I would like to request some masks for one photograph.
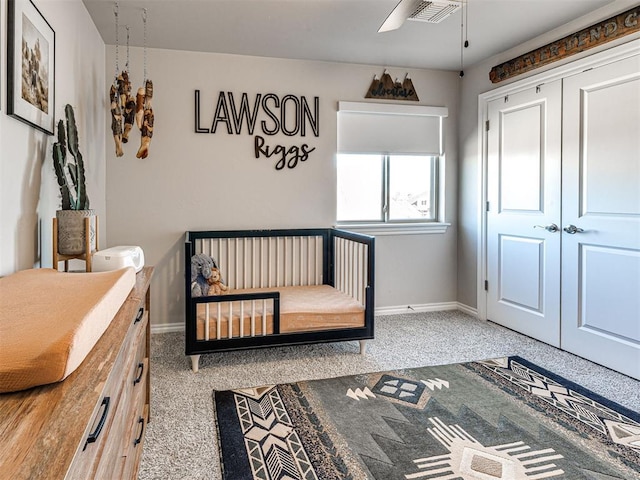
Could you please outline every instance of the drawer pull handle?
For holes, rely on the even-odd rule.
[[[134,324],[139,322],[142,320],[144,313],[144,307],[140,307],[140,308],[134,321]]]
[[[104,397],[101,406],[105,406],[102,415],[94,432],[90,433],[87,439],[85,444],[83,450],[84,451],[89,443],[94,443],[98,438],[103,428],[107,418],[109,410],[110,404],[110,397]]]
[[[141,426],[140,432],[138,436],[134,441],[134,446],[136,446],[141,443],[144,432],[145,425],[145,421],[143,417],[139,417],[138,422]]]
[[[139,372],[138,376],[137,377],[133,382],[133,385],[137,385],[141,381],[144,371],[144,364],[143,362],[139,362],[137,367]]]

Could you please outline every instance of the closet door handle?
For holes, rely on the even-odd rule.
[[[94,432],[90,433],[83,448],[83,452],[85,450],[89,443],[94,443],[98,438],[103,428],[107,418],[110,406],[110,397],[104,397],[101,406],[105,406],[102,415]]]
[[[574,225],[571,224],[563,228],[564,231],[569,234],[582,233],[585,231],[581,228],[577,227]]]
[[[535,225],[534,228],[543,228],[549,232],[552,233],[558,232],[559,231],[559,227],[554,223],[544,226],[542,225]]]

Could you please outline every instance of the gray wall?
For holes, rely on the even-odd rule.
[[[148,51],[148,74],[155,82],[154,107],[157,119],[149,158],[135,159],[140,134],[136,130],[123,158],[115,158],[110,130],[107,92],[114,69],[114,46],[106,49],[81,0],[35,0],[37,5],[56,32],[56,118],[61,118],[66,102],[75,106],[81,146],[87,165],[88,186],[93,208],[99,212],[102,246],[133,244],[143,246],[148,264],[157,266],[154,282],[154,324],[165,325],[182,322],[182,246],[184,231],[194,229],[332,226],[334,221],[335,192],[336,109],[338,100],[361,101],[373,75],[382,73],[384,67],[295,61],[162,50]],[[487,80],[490,67],[636,5],[634,1],[618,0],[596,12],[467,69],[461,82],[455,72],[409,70],[423,105],[448,106],[450,115],[446,122],[446,221],[453,223],[446,234],[377,237],[377,307],[427,306],[455,301],[473,308],[477,306],[479,164],[478,133],[478,95],[496,87]],[[7,0],[0,0],[3,26],[0,38],[3,66],[0,131],[0,275],[37,266],[51,267],[51,220],[60,202],[51,162],[52,138],[6,115],[6,22]],[[194,89],[202,90],[203,123],[210,121],[219,90],[251,96],[261,92],[321,98],[320,137],[269,137],[268,143],[289,145],[307,143],[316,148],[308,161],[291,170],[275,171],[272,160],[253,158],[252,135],[194,134]],[[142,50],[131,49],[131,70],[135,87],[142,83]],[[402,76],[406,70],[391,67],[391,75]]]
[[[107,146],[108,245],[140,245],[144,250],[147,263],[156,267],[153,283],[153,321],[156,326],[183,323],[183,241],[185,231],[203,229],[256,229],[310,227],[329,227],[335,224],[336,172],[335,168],[337,107],[338,100],[361,101],[374,75],[383,73],[384,67],[341,64],[152,49],[147,52],[149,76],[154,82],[155,127],[149,157],[143,160],[135,158],[139,136],[136,131],[122,158],[116,158],[110,133],[105,131]],[[409,70],[422,105],[447,106],[450,114],[446,121],[446,220],[453,224],[445,234],[379,237],[377,244],[377,307],[384,307],[456,302],[456,159],[459,80],[455,72]],[[194,92],[197,88],[201,91],[201,128],[211,126],[219,91],[232,92],[237,102],[245,91],[252,105],[256,94],[275,93],[281,98],[286,94],[320,99],[320,133],[318,139],[308,132],[306,136],[265,136],[268,145],[300,145],[304,143],[315,149],[306,161],[291,169],[275,170],[275,159],[255,158],[252,136],[243,125],[242,133],[229,135],[222,124],[214,135],[194,133]],[[132,47],[130,63],[134,85],[141,84],[143,50]],[[107,70],[111,72],[116,48],[107,47]],[[391,68],[391,75],[403,77],[407,69]]]
[[[6,90],[7,0],[0,0],[1,36],[0,60],[2,61],[0,87],[1,98],[0,133],[0,276],[19,270],[40,266],[51,267],[51,237],[52,219],[61,203],[54,172],[51,151],[54,137],[45,134],[7,115]],[[79,133],[80,148],[86,164],[87,184],[92,207],[103,217],[106,213],[105,190],[105,121],[103,113],[107,105],[104,90],[105,66],[105,51],[104,44],[81,0],[49,0],[34,2],[55,32],[56,51],[55,108],[56,121],[64,116],[64,106],[68,103],[74,107]],[[102,229],[101,241],[106,240],[106,231]]]

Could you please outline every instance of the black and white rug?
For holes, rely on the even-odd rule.
[[[228,391],[213,391],[214,406],[224,478],[229,480],[252,479],[328,479],[523,480],[550,479],[585,480],[640,479],[640,415],[605,399],[519,357],[507,357],[476,362],[401,370]]]

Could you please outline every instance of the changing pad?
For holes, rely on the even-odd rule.
[[[131,266],[117,271],[93,273],[66,273],[51,269],[35,269],[20,271],[0,280],[0,393],[16,391],[63,380],[79,366],[107,328],[129,294],[136,281],[135,271]]]

